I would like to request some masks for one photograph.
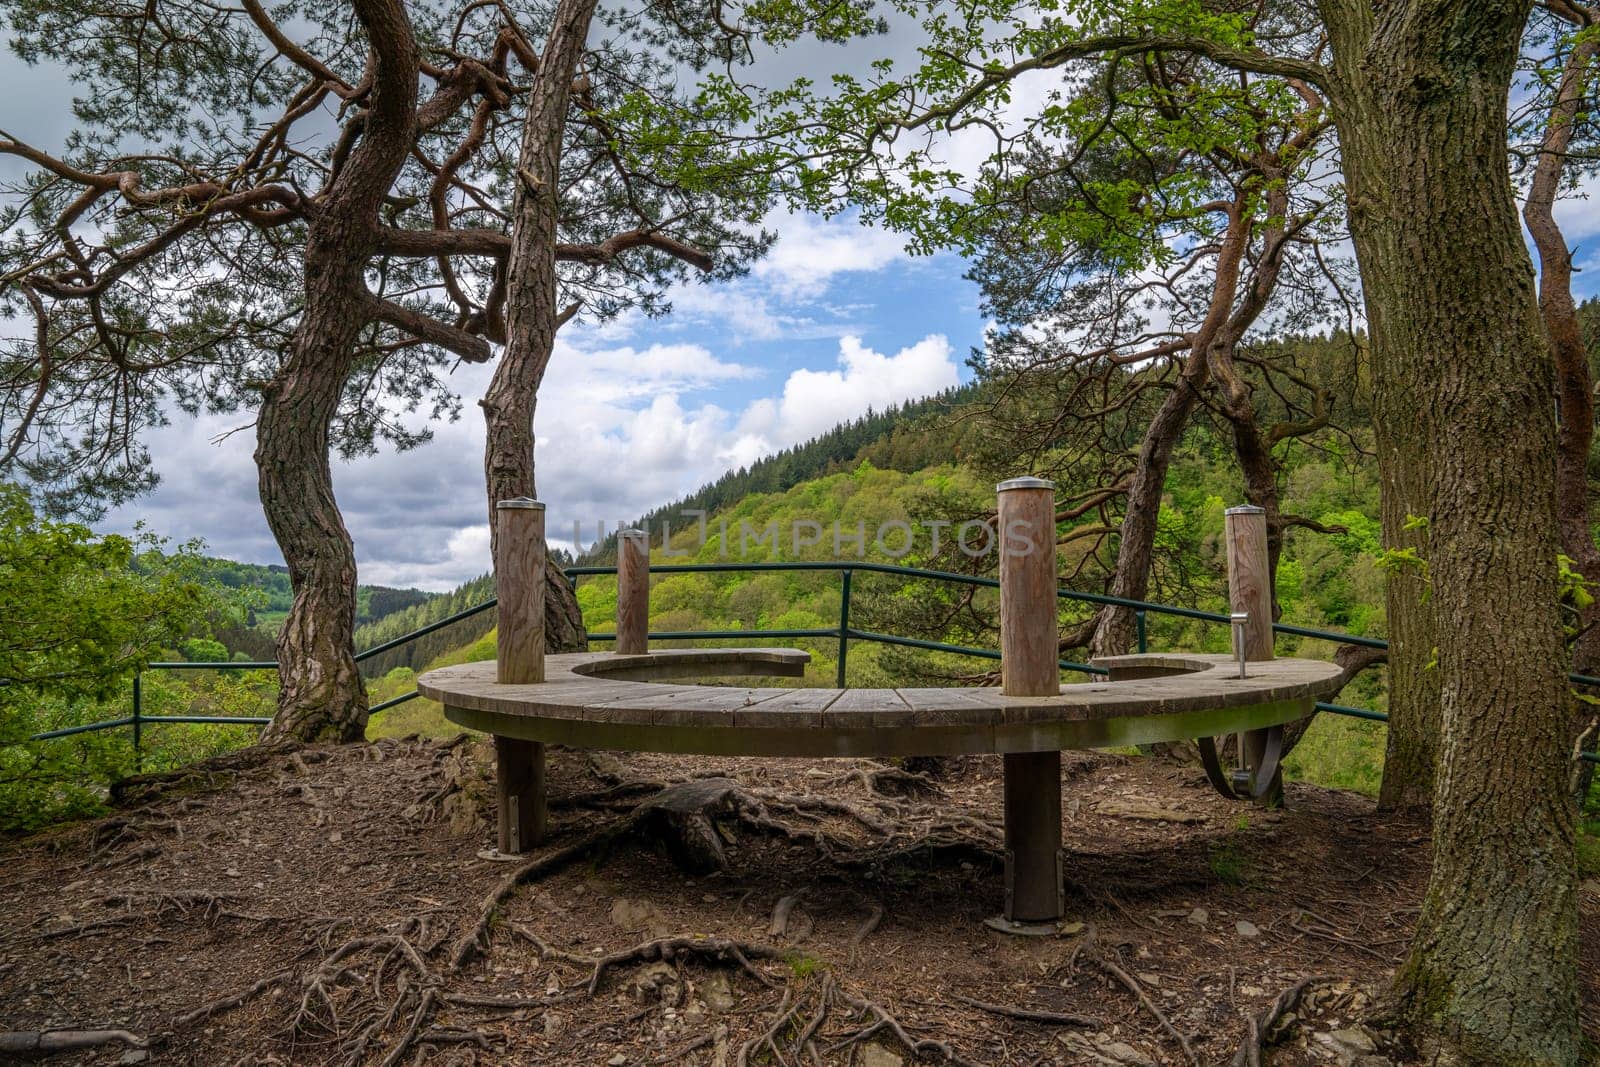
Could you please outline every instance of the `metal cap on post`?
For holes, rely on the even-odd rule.
[[[1054,483],[1044,479],[1024,476],[997,485],[1002,689],[1007,696],[1048,696],[1060,690]],[[990,924],[1010,932],[1049,932],[1064,911],[1061,847],[1060,752],[1008,753],[1004,758],[1006,893],[1004,919]]]
[[[615,653],[638,654],[648,651],[649,588],[649,538],[646,530],[626,529],[617,532],[617,553],[618,557],[616,630]]]

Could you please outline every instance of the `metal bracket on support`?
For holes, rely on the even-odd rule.
[[[1230,773],[1224,771],[1219,758],[1215,738],[1203,737],[1195,739],[1208,780],[1217,792],[1228,799],[1249,799],[1262,802],[1267,798],[1279,773],[1284,738],[1282,725],[1276,725],[1257,731],[1250,731],[1251,734],[1262,735],[1260,766],[1253,768],[1240,768]],[[1240,735],[1239,742],[1242,748],[1245,742],[1245,735]]]

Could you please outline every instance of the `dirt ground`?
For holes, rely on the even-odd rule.
[[[878,1067],[915,1063],[1145,1065],[1230,1063],[1266,1015],[1266,1064],[1402,1063],[1407,1053],[1356,1023],[1403,950],[1425,882],[1426,824],[1376,815],[1366,797],[1290,784],[1287,811],[1265,812],[1213,796],[1196,770],[1134,756],[1065,754],[1067,919],[1050,936],[1014,937],[984,925],[1002,907],[999,758],[965,758],[929,778],[866,761],[772,761],[553,752],[551,759],[552,837],[522,864],[479,859],[490,838],[487,757],[480,744],[410,740],[272,754],[253,765],[132,791],[113,818],[0,845],[0,1031],[122,1029],[145,1047],[113,1042],[51,1059],[80,1064],[850,1064]],[[715,823],[670,823],[727,860],[727,870],[688,875],[668,855],[661,824],[633,811],[663,785],[689,779],[720,800]],[[1600,884],[1582,892],[1587,1026],[1600,1040]]]

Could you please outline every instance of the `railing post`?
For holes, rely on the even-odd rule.
[[[132,731],[136,773],[142,773],[142,674],[136,671],[133,680],[131,725]]]
[[[618,565],[615,653],[640,654],[648,651],[649,593],[649,535],[645,530],[629,529],[617,533]]]
[[[852,569],[846,568],[842,571],[841,590],[841,604],[838,637],[838,650],[836,676],[836,688],[846,688],[846,671],[848,650],[850,615],[850,605],[852,593]]]
[[[498,555],[494,562],[497,600],[497,682],[503,684],[530,684],[544,681],[546,552],[544,504],[526,497],[497,502]],[[547,818],[545,795],[545,756],[543,743],[496,735],[498,852],[507,855],[519,855],[544,837]]]
[[[997,485],[1000,589],[1001,666],[1003,691],[1008,696],[1055,695],[1060,688],[1054,484],[1039,478],[1017,478]],[[1006,879],[1005,919],[1012,924],[1054,922],[1064,912],[1061,843],[1061,764],[1059,751],[1010,753],[1004,756]]]
[[[1230,607],[1232,613],[1247,613],[1248,617],[1238,629],[1245,663],[1274,659],[1273,603],[1266,514],[1262,507],[1242,504],[1225,510],[1225,531]],[[1242,754],[1249,767],[1261,766],[1268,731],[1254,730],[1239,735]],[[1282,803],[1281,771],[1272,786],[1262,797],[1262,804],[1276,806]]]
[[[1145,609],[1138,609],[1135,614],[1137,649],[1138,653],[1143,654],[1147,652],[1147,618]]]

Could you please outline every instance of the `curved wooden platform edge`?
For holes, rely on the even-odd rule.
[[[1016,753],[1157,743],[1268,727],[1305,717],[1337,684],[1339,667],[1323,661],[1288,659],[1252,662],[1246,679],[1234,677],[1234,662],[1227,656],[1156,654],[1105,659],[1114,680],[1065,685],[1057,696],[1010,697],[993,688],[809,689],[675,684],[661,679],[722,676],[799,676],[810,656],[796,649],[663,649],[642,654],[588,653],[548,656],[544,683],[497,685],[493,661],[441,668],[417,679],[420,693],[443,704],[447,718],[462,726],[505,737],[588,748],[721,755],[822,757]]]

